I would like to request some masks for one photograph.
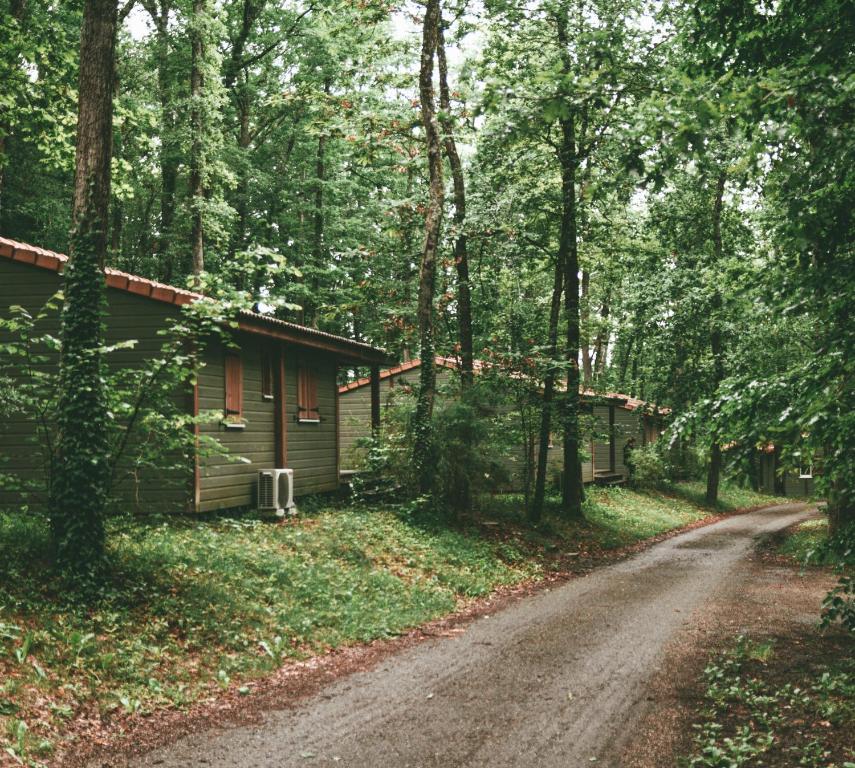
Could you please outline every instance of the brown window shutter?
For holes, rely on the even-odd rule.
[[[319,419],[317,387],[317,381],[314,370],[305,366],[301,366],[298,371],[298,419]]]
[[[232,352],[227,352],[225,357],[224,364],[225,373],[224,377],[225,383],[225,410],[227,415],[235,415],[240,416],[242,412],[242,400],[243,378],[242,361],[240,355]]]

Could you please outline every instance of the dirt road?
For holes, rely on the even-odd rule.
[[[810,514],[811,506],[787,504],[736,517],[669,539],[636,556],[520,602],[499,613],[478,620],[459,636],[428,641],[390,658],[376,668],[340,680],[294,708],[269,713],[262,725],[198,734],[131,761],[130,766],[246,768],[332,766],[355,768],[553,767],[620,766],[620,750],[650,706],[647,683],[663,661],[665,644],[724,589],[758,536],[781,529]]]

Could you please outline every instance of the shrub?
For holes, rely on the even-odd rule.
[[[663,486],[668,482],[669,476],[668,467],[661,453],[656,444],[651,444],[633,450],[629,458],[632,469],[632,484],[636,487],[646,489],[655,489]]]

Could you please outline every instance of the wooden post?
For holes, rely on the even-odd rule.
[[[614,473],[616,469],[616,452],[615,429],[615,405],[609,405],[609,458],[610,472]]]
[[[372,435],[376,437],[379,433],[381,417],[380,394],[380,367],[374,364],[371,368],[370,382],[371,396],[371,421]]]

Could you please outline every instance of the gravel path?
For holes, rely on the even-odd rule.
[[[262,725],[193,735],[130,762],[131,766],[246,768],[340,766],[351,768],[431,768],[525,766],[573,768],[592,765],[620,767],[619,753],[635,725],[649,707],[647,683],[664,658],[664,645],[714,596],[726,588],[740,561],[748,555],[757,537],[781,529],[811,514],[812,506],[790,504],[738,516],[671,538],[628,560],[538,594],[496,614],[479,619],[459,636],[428,641],[390,658],[375,668],[340,680],[295,707],[269,713]]]

